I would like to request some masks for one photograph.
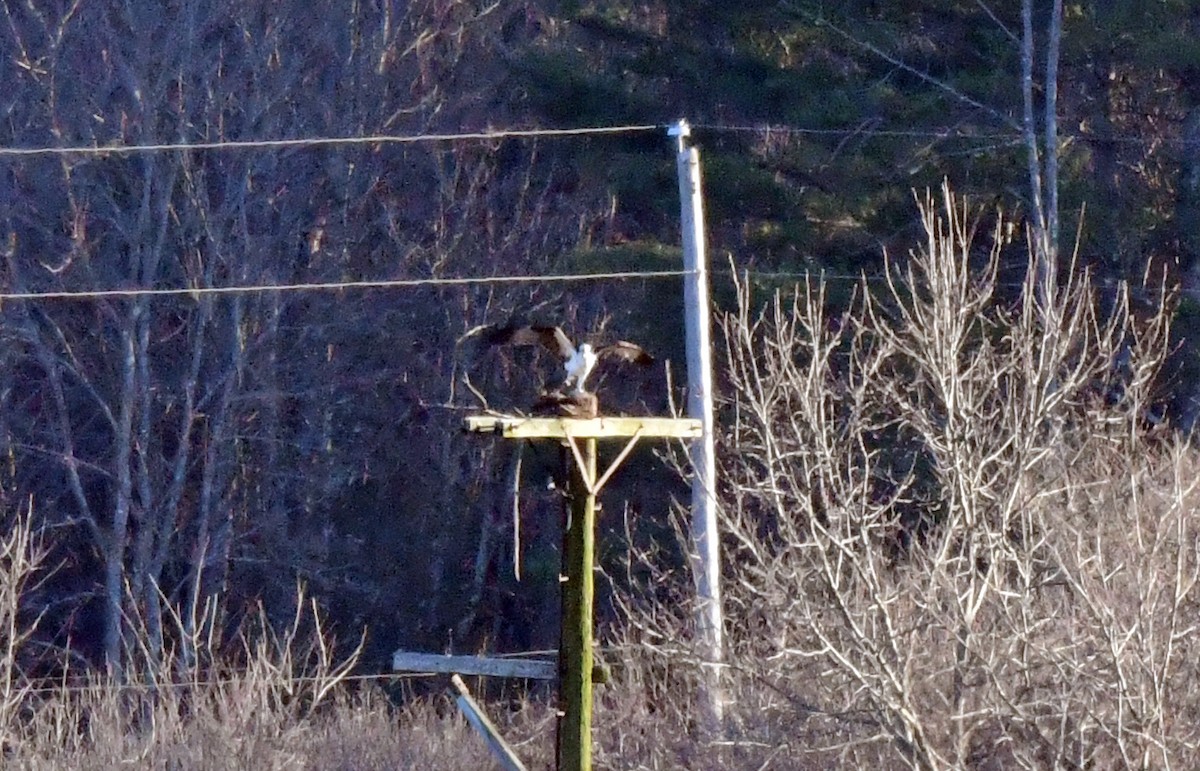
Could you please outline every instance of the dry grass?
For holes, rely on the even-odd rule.
[[[803,286],[756,316],[747,296],[727,327],[737,420],[728,450],[726,528],[732,556],[727,602],[734,619],[731,661],[756,689],[768,735],[799,744],[784,766],[815,759],[822,765],[951,768],[1196,767],[1200,762],[1195,628],[1200,527],[1199,459],[1190,445],[1153,426],[1146,399],[1167,346],[1167,311],[1136,318],[1120,294],[1103,311],[1084,274],[1063,270],[1064,284],[1037,286],[1032,259],[1021,294],[1006,301],[996,295],[1001,241],[981,256],[973,245],[975,228],[961,201],[948,194],[923,208],[927,240],[885,288],[862,286],[856,311],[842,319],[827,319],[821,286]]]
[[[467,724],[444,704],[420,704],[398,710],[379,694],[342,697],[321,712],[302,717],[280,712],[235,712],[226,702],[210,699],[198,709],[170,696],[160,700],[156,708],[136,719],[118,690],[98,688],[85,694],[57,694],[42,704],[25,729],[26,740],[6,757],[5,767],[25,769],[109,769],[122,767],[206,771],[249,768],[276,769],[348,769],[360,770],[408,768],[476,769],[487,764],[486,752]]]
[[[0,744],[4,768],[36,770],[137,768],[179,771],[215,771],[227,769],[375,769],[420,768],[475,769],[488,764],[487,751],[448,698],[426,699],[398,708],[372,683],[365,686],[348,678],[359,652],[356,647],[340,657],[323,631],[315,607],[300,595],[294,621],[282,630],[271,629],[263,618],[236,637],[239,643],[217,652],[214,641],[223,637],[212,617],[196,625],[193,637],[159,660],[151,660],[145,647],[132,646],[121,679],[101,673],[64,671],[54,682],[25,676],[25,665],[32,661],[29,642],[38,617],[23,606],[27,591],[36,585],[44,553],[25,516],[12,519],[0,544],[0,646],[3,686],[0,696]],[[529,745],[536,750],[547,719],[545,710],[528,705],[502,716],[505,725],[534,738]],[[175,618],[176,631],[186,627]]]

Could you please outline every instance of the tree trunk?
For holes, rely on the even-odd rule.
[[[122,360],[120,400],[114,443],[113,466],[116,473],[115,501],[112,521],[104,547],[104,579],[106,608],[104,639],[104,655],[110,671],[120,679],[122,670],[121,660],[123,645],[125,577],[124,560],[133,485],[131,457],[132,451],[132,425],[137,398],[136,387],[137,356],[133,331],[136,327],[142,308],[136,301],[130,309],[128,322],[121,331],[120,338]]]
[[[1031,208],[1031,221],[1037,257],[1037,283],[1040,302],[1048,309],[1050,296],[1054,292],[1055,272],[1059,239],[1058,168],[1059,152],[1057,130],[1057,82],[1062,29],[1062,0],[1054,0],[1047,28],[1047,48],[1045,71],[1042,136],[1040,142],[1034,116],[1034,36],[1032,0],[1022,0],[1021,75],[1023,102],[1023,137],[1026,146]]]
[[[139,398],[139,406],[136,439],[136,481],[139,504],[136,513],[136,536],[130,569],[131,601],[140,611],[140,619],[147,637],[146,645],[155,661],[162,644],[161,611],[156,590],[157,582],[151,571],[154,537],[158,529],[158,518],[163,515],[156,500],[150,465],[155,445],[153,419],[153,393],[149,363],[150,309],[144,306],[137,320],[136,335],[136,388]]]
[[[1023,104],[1023,132],[1026,148],[1031,210],[1030,217],[1037,249],[1044,249],[1046,241],[1046,226],[1042,196],[1043,185],[1039,144],[1037,138],[1037,129],[1034,119],[1033,68],[1034,62],[1034,39],[1032,19],[1032,0],[1022,0],[1022,26],[1021,73]],[[1044,263],[1039,259],[1038,264],[1040,275],[1044,270]]]
[[[1044,135],[1045,161],[1046,243],[1052,265],[1057,260],[1059,245],[1058,169],[1059,153],[1057,123],[1057,90],[1063,14],[1062,0],[1054,0],[1050,19],[1047,29],[1047,48],[1045,74]]]
[[[225,580],[232,540],[232,510],[226,493],[231,472],[233,449],[234,398],[241,383],[244,349],[241,341],[244,299],[238,296],[231,299],[229,334],[229,358],[216,403],[206,411],[210,414],[204,451],[197,522],[183,615],[186,638],[192,638],[205,621],[210,601],[217,595]]]

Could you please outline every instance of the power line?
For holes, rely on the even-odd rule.
[[[208,679],[133,683],[100,682],[87,684],[62,683],[51,685],[20,687],[15,685],[13,690],[16,695],[25,694],[38,695],[103,691],[140,691],[177,690],[191,688],[211,688],[245,684],[253,681],[253,674],[246,670],[238,677]],[[404,680],[411,680],[437,677],[439,673],[411,672],[390,672],[386,673],[334,675],[326,676],[288,676],[269,681],[271,685],[289,686],[294,684],[315,683],[322,684],[334,682]]]
[[[732,124],[692,124],[692,129],[722,132],[767,134],[768,133],[843,137],[856,135],[878,137],[933,139],[974,139],[992,141],[1022,139],[1021,134],[1014,132],[980,133],[972,133],[961,131],[852,128],[812,128],[773,124]]]
[[[59,299],[63,300],[150,296],[185,296],[249,294],[272,291],[282,292],[396,288],[426,286],[450,286],[544,282],[562,282],[671,277],[685,276],[688,270],[634,271],[578,274],[522,275],[352,281],[186,288],[142,288],[60,291],[0,292],[0,301]]]
[[[288,139],[236,140],[188,143],[184,142],[131,145],[79,146],[48,146],[28,148],[0,147],[0,156],[19,156],[127,155],[145,153],[208,150],[267,149],[374,144],[401,144],[425,142],[483,141],[510,138],[532,138],[598,135],[643,132],[666,129],[665,123],[558,129],[505,129],[476,132],[335,137],[315,137]]]
[[[992,132],[976,133],[959,130],[913,129],[830,128],[814,128],[781,124],[722,124],[698,123],[691,125],[693,129],[717,132],[800,135],[842,137],[862,136],[869,137],[956,140],[975,140],[1013,144],[1023,143],[1026,138],[1019,132]],[[1125,144],[1155,144],[1194,145],[1196,142],[1179,137],[1147,137],[1135,135],[1117,134],[1106,136],[1059,131],[1059,139],[1099,142],[1115,142]]]
[[[569,137],[646,132],[665,130],[668,124],[631,124],[563,129],[501,129],[476,132],[332,137],[310,137],[289,139],[229,140],[206,142],[177,142],[123,145],[14,147],[0,147],[0,157],[76,156],[129,155],[160,152],[179,152],[213,150],[275,149],[433,142],[484,141],[511,138]],[[1023,136],[1015,132],[995,132],[975,133],[958,130],[914,129],[819,128],[778,124],[733,124],[693,123],[693,129],[720,132],[846,137],[852,136],[910,139],[970,140],[1013,143],[1024,142]],[[1177,137],[1150,138],[1131,135],[1099,136],[1060,132],[1059,137],[1087,141],[1109,141],[1130,144],[1188,144],[1187,140]]]
[[[870,274],[847,274],[833,273],[819,270],[809,271],[771,271],[731,269],[714,269],[709,272],[733,275],[742,274],[752,277],[769,280],[803,279],[807,281],[815,280],[820,281],[847,281],[856,282],[864,280],[871,281],[886,280],[886,275]]]
[[[455,286],[552,282],[556,283],[677,277],[688,275],[689,270],[673,270],[613,272],[578,274],[559,274],[376,280],[183,288],[146,288],[29,292],[0,292],[0,301],[55,300],[82,300],[147,296],[154,297],[250,294],[275,291],[284,292],[381,289],[429,286]],[[779,271],[716,267],[710,269],[710,274],[724,276],[742,274],[764,280],[816,280],[824,282],[888,281],[887,275],[873,273],[845,274],[819,270],[807,271]],[[1003,286],[1021,286],[1018,282]]]

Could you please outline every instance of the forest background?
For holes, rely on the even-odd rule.
[[[1200,412],[1194,332],[1200,249],[1200,4],[1192,2],[756,2],[588,3],[566,2],[67,2],[4,3],[0,26],[0,287],[0,494],[6,517],[27,511],[48,548],[49,573],[22,597],[22,615],[38,617],[37,645],[121,668],[135,635],[151,659],[175,656],[220,606],[221,628],[236,629],[260,605],[276,625],[294,618],[298,582],[315,598],[340,638],[365,636],[362,671],[386,671],[392,650],[513,651],[554,648],[557,633],[558,493],[543,489],[557,457],[525,457],[520,580],[512,572],[512,449],[461,434],[461,416],[483,405],[503,410],[529,405],[546,361],[510,361],[462,343],[466,331],[517,316],[641,341],[673,370],[603,387],[614,409],[663,415],[682,382],[682,287],[678,278],[449,284],[444,279],[679,270],[678,195],[667,123],[686,116],[702,151],[715,302],[736,311],[735,272],[760,293],[823,274],[830,280],[821,304],[832,317],[853,305],[859,276],[882,277],[885,254],[900,259],[925,238],[913,194],[950,182],[957,194],[1006,213],[1016,232],[1038,228],[1027,132],[1046,133],[1045,100],[1056,104],[1056,159],[1060,242],[1076,274],[1090,269],[1103,304],[1132,282],[1134,313],[1153,314],[1161,281],[1179,289],[1170,359],[1156,380],[1151,410],[1175,430],[1189,432]],[[687,489],[647,453],[613,480],[601,543],[608,582],[601,616],[615,619],[625,589],[644,588],[652,569],[627,565],[627,555],[675,543],[670,503]],[[505,128],[655,127],[607,135],[146,152],[14,153],[17,149],[474,132]],[[429,284],[387,288],[92,298],[12,297],[109,289],[262,286],[432,278]],[[997,260],[997,294],[1016,295],[1029,267],[1020,249]],[[1023,78],[1022,40],[1032,40],[1036,66]],[[1045,60],[1056,23],[1062,26],[1057,64]],[[1026,93],[1040,106],[1026,121]]]

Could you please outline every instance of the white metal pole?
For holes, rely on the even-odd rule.
[[[690,451],[693,470],[691,535],[693,552],[693,573],[697,596],[697,632],[702,648],[704,675],[700,704],[710,728],[719,726],[722,719],[724,698],[720,675],[723,656],[723,621],[720,586],[719,544],[716,512],[713,413],[713,388],[708,277],[699,156],[698,150],[688,146],[690,128],[685,120],[680,120],[669,129],[669,135],[676,140],[678,178],[681,201],[682,243],[686,273],[684,286],[686,353],[688,380],[687,406],[688,416],[702,421],[702,437],[692,442]]]

